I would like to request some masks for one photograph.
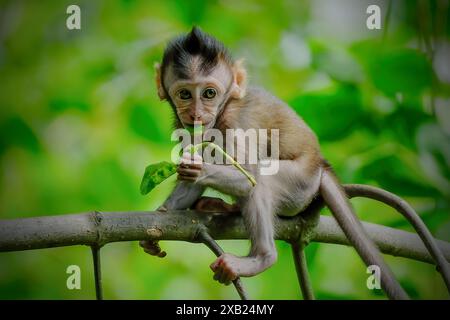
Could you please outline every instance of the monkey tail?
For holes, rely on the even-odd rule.
[[[404,300],[409,299],[407,294],[396,280],[391,270],[382,257],[380,252],[376,246],[366,233],[361,223],[355,214],[349,201],[336,176],[333,172],[327,162],[321,175],[320,192],[325,202],[350,242],[362,259],[367,265],[375,265],[379,267],[381,272],[381,286],[390,299],[399,299]]]
[[[393,208],[405,217],[414,228],[437,265],[438,269],[442,276],[449,292],[450,292],[450,266],[430,231],[417,213],[407,202],[398,196],[382,189],[366,185],[352,184],[344,185],[345,191],[349,197],[363,197],[379,201]]]

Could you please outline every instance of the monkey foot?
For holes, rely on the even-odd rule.
[[[262,255],[251,257],[239,257],[226,253],[215,259],[217,260],[210,265],[211,270],[214,272],[214,279],[228,286],[232,281],[241,276],[248,277],[258,274],[270,267],[276,261],[276,255]]]
[[[145,252],[151,255],[156,256],[162,258],[166,256],[166,252],[161,250],[161,249],[157,241],[149,240],[143,240],[139,242],[139,245],[143,248]]]
[[[240,207],[236,204],[229,204],[222,200],[222,199],[210,197],[202,197],[194,204],[194,208],[196,211],[208,213],[218,212],[225,213],[236,214],[240,213]]]

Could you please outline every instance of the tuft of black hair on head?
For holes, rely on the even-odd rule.
[[[191,70],[190,65],[194,57],[198,57],[200,60],[200,71],[207,75],[218,63],[220,58],[230,65],[232,64],[232,59],[230,54],[222,42],[219,41],[212,36],[204,32],[199,27],[194,26],[188,34],[182,35],[172,40],[164,51],[162,63],[162,76],[170,64],[172,65],[177,76],[183,79],[189,79]]]

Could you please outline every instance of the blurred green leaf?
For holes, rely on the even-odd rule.
[[[421,177],[418,177],[415,172],[410,170],[396,155],[389,156],[378,158],[366,165],[365,165],[357,171],[357,181],[363,181],[372,180],[377,182],[380,186],[382,188],[402,196],[425,197],[435,197],[439,195],[436,189],[432,188],[426,181],[421,180]]]
[[[55,97],[50,99],[49,104],[50,109],[54,111],[59,112],[63,111],[67,109],[72,109],[70,108],[77,109],[83,111],[88,111],[90,108],[90,104],[84,100],[74,96],[58,96],[60,97]]]
[[[174,3],[177,9],[175,12],[180,15],[181,20],[186,24],[184,25],[192,26],[200,23],[204,18],[208,4],[209,5],[216,1],[197,0],[187,1],[180,0],[176,0]]]
[[[349,134],[359,126],[360,120],[364,114],[361,103],[360,93],[356,87],[349,85],[339,87],[334,93],[314,93],[302,95],[290,101],[290,104],[295,110],[313,129],[318,135],[321,140],[329,140],[334,141],[342,138]]]
[[[130,175],[119,162],[115,157],[106,157],[90,161],[88,166],[85,169],[85,174],[81,175],[83,190],[82,195],[86,204],[90,207],[96,207],[101,206],[110,210],[116,210],[121,207],[126,207],[130,201],[135,201],[140,198],[136,188],[136,180],[130,176]],[[54,198],[55,196],[48,195]]]
[[[160,130],[158,123],[155,117],[150,111],[151,106],[147,104],[135,104],[132,108],[130,112],[129,119],[129,125],[132,130],[140,136],[150,141],[166,142],[168,140],[166,136],[164,136]]]
[[[411,106],[411,104],[406,105],[398,105],[395,111],[385,116],[380,117],[376,119],[372,114],[367,116],[365,123],[367,123],[366,128],[377,134],[382,135],[390,139],[390,137],[395,137],[395,142],[407,147],[412,150],[417,150],[416,133],[420,126],[431,120],[431,116],[425,114],[423,111]],[[388,122],[389,126],[385,126]]]
[[[423,168],[432,183],[438,188],[448,197],[450,197],[450,138],[441,127],[431,122],[422,125],[418,131],[416,137],[418,145],[420,160]]]
[[[309,243],[305,250],[307,264],[309,269],[313,269],[316,261],[317,254],[319,250],[320,246],[320,244],[315,242],[310,242],[312,243]]]
[[[401,49],[382,52],[369,61],[369,75],[375,86],[385,94],[389,96],[394,96],[398,93],[401,93],[413,96],[419,95],[423,90],[430,87],[432,82],[432,70],[431,65],[424,54],[412,49]]]
[[[38,138],[34,132],[28,124],[21,118],[17,116],[13,116],[0,123],[0,152],[3,152],[4,149],[12,145],[16,145],[24,147],[29,150],[34,152],[38,152],[41,147]]]
[[[400,282],[401,287],[404,288],[404,289],[410,297],[412,299],[418,299],[420,296],[419,292],[417,290],[416,286],[414,282],[407,279],[401,279]]]

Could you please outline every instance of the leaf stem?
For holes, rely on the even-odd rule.
[[[252,185],[252,186],[256,186],[257,183],[254,177],[247,171],[235,160],[219,146],[216,144],[212,142],[203,142],[196,145],[192,146],[190,150],[191,154],[197,152],[200,148],[205,147],[209,145],[226,157],[235,167],[245,175]]]

